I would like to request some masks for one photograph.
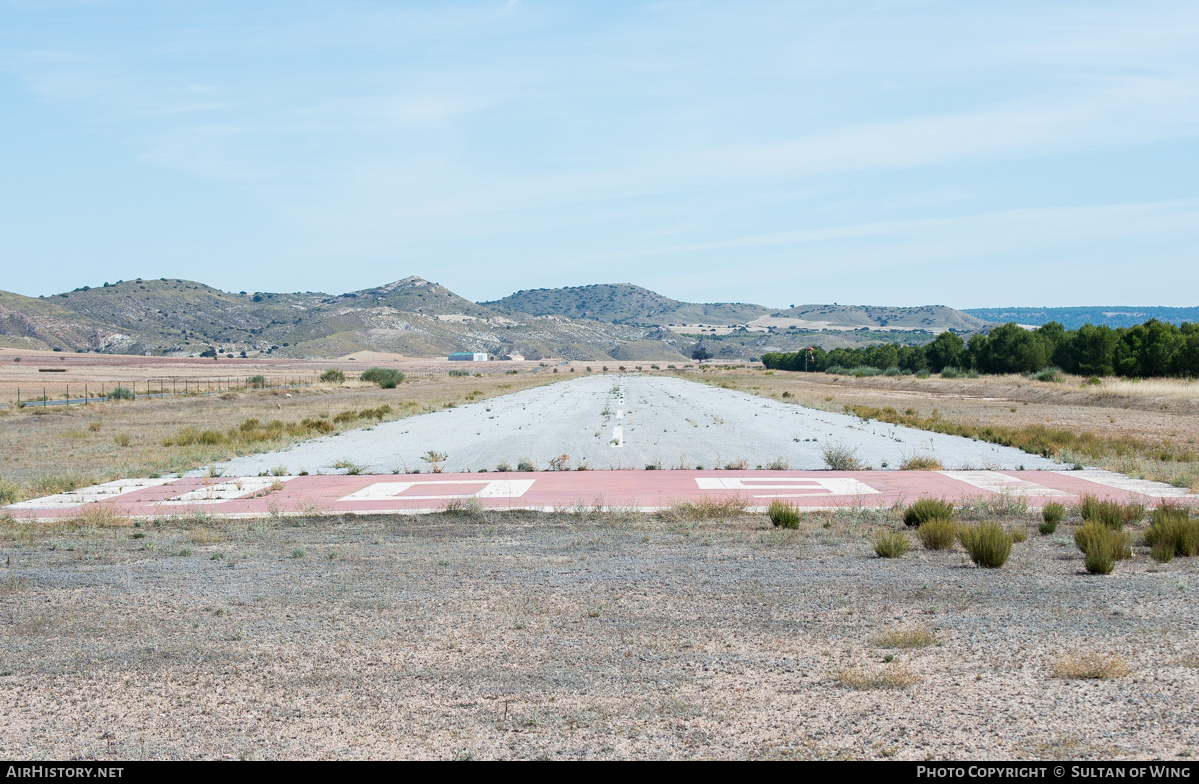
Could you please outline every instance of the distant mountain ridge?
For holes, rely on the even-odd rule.
[[[1057,307],[1035,308],[1027,307],[966,309],[962,311],[983,320],[996,323],[1014,322],[1025,325],[1038,326],[1053,321],[1060,323],[1067,329],[1076,329],[1087,323],[1112,327],[1130,327],[1152,319],[1177,325],[1183,322],[1199,322],[1199,307],[1119,306],[1087,306],[1083,307]]]
[[[602,361],[684,361],[701,339],[718,358],[752,359],[767,351],[794,350],[808,345],[843,346],[896,341],[917,344],[948,328],[968,333],[987,327],[984,322],[948,307],[901,308],[828,305],[808,305],[779,310],[743,303],[686,303],[626,283],[523,291],[493,302],[474,303],[437,284],[414,275],[385,285],[336,295],[314,292],[227,292],[193,281],[161,278],[124,281],[36,298],[0,291],[0,346],[176,356],[219,355],[333,357],[367,349],[416,356],[443,356],[455,351]]]

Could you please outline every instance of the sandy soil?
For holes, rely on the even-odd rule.
[[[1158,566],[1141,553],[1107,577],[1086,577],[1066,527],[1051,537],[1032,536],[1000,571],[975,568],[960,551],[877,559],[865,540],[874,523],[847,515],[805,518],[802,531],[775,531],[759,516],[701,523],[648,517],[512,516],[237,524],[195,519],[139,529],[5,528],[0,559],[0,755],[19,758],[408,758],[1139,758],[1188,756],[1199,744],[1196,593],[1199,563],[1189,558]],[[1078,653],[1093,653],[1130,674],[1093,680],[1058,677]],[[930,635],[928,647],[887,648],[896,629]]]

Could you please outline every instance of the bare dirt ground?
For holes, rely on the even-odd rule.
[[[773,530],[761,515],[691,522],[682,516],[505,514],[232,523],[199,518],[117,528],[7,525],[0,548],[0,755],[21,758],[1007,758],[1173,758],[1190,756],[1199,744],[1199,625],[1193,609],[1199,569],[1195,558],[1157,564],[1140,552],[1107,577],[1086,577],[1066,525],[1053,536],[1030,535],[1001,570],[976,569],[959,550],[879,560],[869,549],[869,531],[897,523],[875,511],[805,516],[800,531]],[[1072,678],[1089,655],[1107,677]],[[1011,526],[1031,523],[1016,510]]]

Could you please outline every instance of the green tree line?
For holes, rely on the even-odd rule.
[[[1135,326],[1114,328],[1087,324],[1075,330],[1067,330],[1059,323],[1051,322],[1029,331],[1012,322],[972,336],[967,343],[955,332],[944,332],[924,346],[880,345],[862,348],[840,348],[826,351],[818,347],[791,353],[766,353],[762,362],[770,369],[819,372],[832,368],[872,367],[884,370],[895,368],[910,372],[941,372],[948,367],[976,370],[981,373],[1033,373],[1053,367],[1078,375],[1141,377],[1199,377],[1199,324],[1185,322],[1180,326],[1153,320]]]

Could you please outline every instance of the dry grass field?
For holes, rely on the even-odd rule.
[[[993,519],[1029,533],[1002,569],[975,568],[959,547],[882,560],[871,551],[874,531],[902,529],[891,509],[805,515],[791,531],[730,507],[654,515],[572,512],[231,521],[192,517],[141,523],[98,514],[60,525],[5,525],[0,547],[0,753],[13,758],[827,758],[906,759],[1187,758],[1199,747],[1199,663],[1193,598],[1199,587],[1197,558],[1155,563],[1140,548],[1109,577],[1087,576],[1070,536],[1074,512],[1054,536],[1039,536],[1020,507],[967,509],[964,519]]]
[[[916,427],[942,426],[947,423],[978,431],[991,428],[999,438],[1009,434],[1017,445],[1026,436],[1039,437],[1042,431],[1057,431],[1082,437],[1073,454],[1068,448],[1056,456],[1065,463],[1078,462],[1199,491],[1199,381],[1175,379],[1134,381],[1108,379],[1095,386],[1076,376],[1057,383],[1030,380],[1022,376],[986,376],[976,379],[954,379],[876,376],[863,378],[742,368],[726,370],[714,368],[699,375],[709,383],[820,409],[875,414],[890,407],[898,422]]]
[[[241,454],[263,452],[328,432],[337,432],[509,393],[570,376],[532,363],[488,363],[490,372],[482,377],[447,375],[467,363],[384,363],[408,373],[410,379],[390,391],[355,379],[350,363],[257,362],[238,366],[240,379],[261,375],[274,385],[311,377],[328,366],[347,369],[346,383],[260,389],[242,387],[207,394],[207,384],[232,377],[226,368],[211,368],[196,360],[163,363],[156,358],[122,358],[102,364],[89,354],[70,369],[72,384],[96,384],[138,386],[140,395],[148,379],[177,377],[177,395],[116,402],[0,409],[0,488],[22,499],[115,479],[183,471]],[[28,360],[18,363],[0,361],[0,388],[14,390],[18,381],[38,380],[36,366]],[[222,433],[218,444],[211,438],[191,443],[171,443],[189,431]],[[184,377],[191,388],[200,386],[204,393],[182,394]],[[312,428],[299,426],[305,419],[328,423]],[[252,418],[260,425],[244,431],[241,426]],[[280,422],[289,428],[270,429],[270,422]]]

